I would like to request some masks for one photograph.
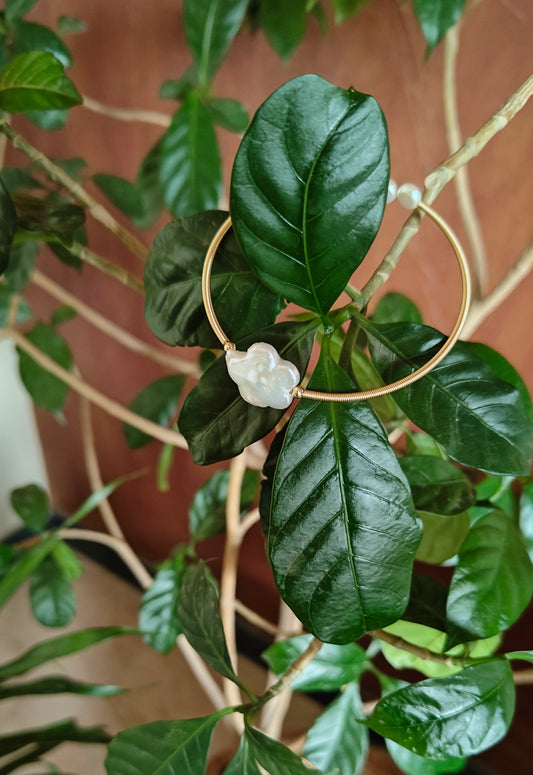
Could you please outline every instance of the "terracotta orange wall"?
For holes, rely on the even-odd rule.
[[[243,100],[251,112],[281,83],[298,74],[313,71],[344,87],[351,86],[377,96],[389,122],[393,177],[422,184],[426,172],[447,155],[442,106],[442,46],[424,62],[424,43],[408,3],[374,0],[355,19],[322,35],[315,22],[310,22],[305,40],[289,64],[282,64],[261,35],[241,34],[216,79],[216,94]],[[77,15],[88,23],[88,32],[68,38],[75,59],[71,75],[82,93],[110,105],[170,111],[170,104],[157,99],[160,81],[178,76],[190,61],[182,30],[181,3],[170,0],[148,3],[143,0],[48,0],[39,4],[31,17],[53,25],[59,13]],[[532,70],[533,8],[529,0],[517,0],[508,4],[486,0],[472,11],[463,30],[458,67],[459,108],[464,136],[475,131]],[[489,253],[491,287],[495,284],[531,240],[533,103],[468,167]],[[132,544],[147,560],[163,557],[185,534],[185,515],[196,487],[212,473],[212,469],[195,469],[186,453],[177,450],[169,495],[156,492],[153,475],[128,484],[113,495],[113,505]],[[64,157],[83,155],[91,172],[105,171],[133,179],[141,160],[161,130],[145,123],[121,123],[77,107],[66,129],[46,135],[18,117],[16,127],[48,155]],[[429,224],[410,246],[390,287],[408,293],[420,304],[429,322],[445,330],[452,322],[459,291],[453,259],[441,236]],[[80,369],[89,382],[119,401],[129,402],[143,386],[163,372],[152,363],[125,352],[79,318],[65,328]],[[87,481],[80,448],[79,405],[75,394],[68,399],[63,426],[44,412],[37,412],[52,483],[54,503],[69,513],[87,495]],[[154,339],[144,323],[142,298],[86,266],[81,276],[45,255],[42,270],[114,320],[154,344]],[[532,278],[528,278],[501,309],[482,326],[476,337],[501,350],[522,373],[533,389],[531,318]],[[96,409],[92,412],[104,480],[156,462],[160,444],[132,453],[126,450],[119,424]],[[89,223],[92,249],[140,275],[143,267],[112,236],[93,222]],[[388,248],[405,215],[397,206],[390,209],[369,261],[370,268]],[[463,236],[451,185],[438,200],[438,208]],[[262,561],[262,543],[257,538],[246,553],[246,574],[255,579]],[[227,179],[239,138],[220,131]],[[44,293],[34,288],[31,292],[34,309],[46,316],[54,305]],[[157,229],[141,237],[149,245]],[[370,270],[362,270],[355,280],[360,283]]]

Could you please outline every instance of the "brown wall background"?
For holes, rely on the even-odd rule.
[[[303,43],[288,65],[282,63],[260,34],[241,33],[215,80],[216,96],[240,98],[252,113],[273,89],[295,75],[313,71],[342,86],[373,94],[379,101],[389,122],[393,178],[422,185],[425,174],[448,154],[443,126],[442,87],[442,46],[425,62],[423,37],[413,17],[411,4],[394,0],[373,0],[355,19],[340,26],[332,24],[324,37],[312,20]],[[109,105],[171,112],[171,105],[158,99],[159,84],[165,79],[178,77],[191,60],[182,33],[181,2],[134,0],[49,0],[39,3],[30,18],[53,26],[59,14],[77,15],[88,23],[87,33],[68,37],[75,61],[70,75],[82,93]],[[458,71],[459,109],[464,137],[474,132],[533,70],[533,7],[530,0],[485,0],[472,9],[462,29]],[[468,167],[488,252],[492,288],[530,242],[533,230],[533,101]],[[112,504],[133,547],[147,560],[163,558],[186,534],[186,513],[197,486],[211,475],[214,467],[195,469],[187,453],[177,450],[168,494],[157,493],[153,475],[130,483],[112,495]],[[141,160],[162,130],[144,123],[122,123],[77,107],[64,131],[47,134],[36,129],[23,118],[16,118],[15,127],[46,154],[58,157],[84,156],[90,172],[110,172],[133,180]],[[460,290],[453,259],[441,236],[429,225],[412,241],[387,289],[404,291],[418,303],[430,323],[446,331],[453,321]],[[78,318],[64,329],[84,378],[111,397],[127,403],[149,382],[165,373],[152,363],[126,352]],[[53,503],[68,514],[87,497],[88,485],[79,442],[79,401],[73,393],[67,402],[64,425],[37,409],[52,488]],[[45,254],[39,266],[51,277],[136,335],[158,346],[144,322],[142,298],[87,266],[79,275]],[[533,390],[532,277],[528,278],[473,337],[500,350],[516,367]],[[94,426],[104,481],[155,462],[161,446],[157,443],[136,452],[127,451],[118,422],[93,409]],[[247,538],[242,597],[270,612],[269,581],[259,532]],[[89,221],[91,248],[141,276],[143,267],[106,231]],[[367,265],[354,280],[360,285],[392,242],[405,216],[400,207],[390,208]],[[437,208],[464,239],[451,184],[438,199]],[[226,185],[239,138],[221,130],[219,136],[223,151]],[[30,300],[35,311],[46,318],[55,305],[40,289],[32,288]],[[142,238],[148,246],[166,218]],[[527,748],[526,732],[516,743]],[[211,557],[216,545],[206,546],[206,555]],[[511,772],[508,753],[505,772]]]

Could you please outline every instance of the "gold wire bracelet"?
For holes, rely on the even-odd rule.
[[[305,389],[299,384],[300,376],[296,366],[281,358],[271,345],[260,342],[251,346],[245,354],[236,350],[236,346],[226,335],[218,320],[213,306],[210,289],[211,270],[218,247],[232,224],[230,216],[223,222],[210,243],[205,257],[202,276],[202,293],[205,310],[212,329],[226,352],[226,359],[230,376],[237,384],[242,397],[252,405],[276,408],[287,408],[294,398],[339,402],[363,401],[386,395],[408,386],[430,373],[449,353],[458,339],[467,318],[471,299],[471,283],[469,267],[464,251],[457,237],[443,218],[434,210],[420,199],[420,192],[411,184],[405,184],[398,189],[398,199],[405,206],[414,211],[418,209],[427,215],[441,230],[448,240],[457,258],[462,280],[462,295],[459,313],[453,329],[441,347],[424,365],[405,377],[391,383],[370,390],[345,393],[333,393]],[[389,202],[396,196],[396,185],[391,181]]]

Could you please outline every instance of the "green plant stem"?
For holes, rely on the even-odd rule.
[[[479,220],[475,208],[469,178],[468,168],[465,166],[458,170],[454,182],[456,191],[458,207],[469,245],[469,256],[473,269],[473,300],[480,298],[485,292],[488,280],[488,270],[486,250]],[[457,57],[459,49],[459,37],[460,21],[446,33],[444,44],[443,93],[445,124],[449,152],[454,153],[462,145],[462,135],[459,121],[457,97]]]
[[[426,204],[431,205],[446,184],[450,182],[461,168],[480,153],[490,140],[508,124],[525,105],[533,93],[533,73],[521,85],[477,132],[471,137],[449,158],[435,167],[425,179],[425,188],[422,199]],[[388,278],[397,265],[403,251],[411,239],[417,234],[422,218],[420,211],[416,210],[408,218],[392,246],[374,273],[361,291],[361,298],[357,305],[361,309],[365,307],[378,289]]]
[[[139,293],[144,294],[144,285],[143,281],[134,276],[134,275],[105,258],[101,257],[85,246],[78,243],[73,243],[69,248],[70,252],[84,262],[96,268],[105,274],[113,278],[129,288]]]
[[[188,448],[185,440],[181,434],[157,424],[135,413],[101,393],[75,374],[64,369],[42,351],[33,345],[30,341],[14,328],[5,328],[0,333],[0,338],[12,338],[15,344],[29,355],[41,366],[67,384],[78,393],[117,419],[133,426],[164,443],[168,443],[183,449]]]
[[[22,152],[52,180],[67,190],[75,200],[85,208],[90,214],[110,231],[135,255],[143,261],[147,260],[148,250],[139,240],[113,217],[110,212],[85,191],[86,190],[59,167],[33,146],[23,137],[14,131],[3,118],[0,122],[0,132],[7,136],[13,147]]]
[[[77,314],[85,319],[95,327],[120,344],[131,351],[148,358],[176,372],[198,377],[201,373],[197,365],[184,359],[178,358],[152,347],[143,341],[137,338],[90,307],[39,271],[37,270],[33,274],[31,279],[33,283],[48,293],[61,303],[69,306],[76,310]]]
[[[387,632],[383,630],[377,630],[367,633],[373,637],[414,655],[421,659],[434,662],[452,667],[464,668],[474,661],[470,659],[461,657],[456,657],[432,651],[428,649],[409,642],[400,637]]]

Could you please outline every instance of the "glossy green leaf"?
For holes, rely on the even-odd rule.
[[[409,488],[382,425],[367,404],[301,401],[291,419],[274,476],[268,540],[268,552],[276,584],[282,596],[310,632],[324,641],[343,644],[357,639],[370,630],[377,629],[398,619],[407,605],[414,553],[421,537],[421,530],[412,502]],[[333,392],[351,391],[354,386],[334,362],[321,358],[310,383],[316,388]]]
[[[24,189],[39,189],[43,187],[32,175],[28,170],[15,167],[4,167],[0,172],[0,178],[5,185],[8,191],[11,193]]]
[[[50,518],[50,509],[48,496],[45,490],[36,484],[30,484],[23,487],[18,488],[12,491],[10,496],[10,500],[12,507],[28,528],[35,532],[39,532],[44,530]]]
[[[533,437],[533,425],[530,408],[517,388],[502,380],[492,367],[489,361],[467,343],[458,343],[450,354],[428,375],[406,388],[395,393],[395,399],[407,416],[420,428],[435,438],[452,458],[463,465],[494,473],[520,475],[530,472]],[[426,362],[442,344],[443,336],[431,328],[414,324],[391,324],[383,326],[373,326],[362,321],[370,336],[372,357],[384,380],[388,382],[401,378]]]
[[[520,660],[527,661],[533,663],[533,650],[529,651],[519,651],[509,652],[505,654],[505,657],[510,660]]]
[[[389,176],[388,141],[384,117],[375,100],[352,89],[344,90],[315,75],[305,75],[288,82],[272,94],[257,112],[239,147],[232,173],[230,207],[235,232],[251,264],[265,285],[289,300],[325,316],[366,254],[381,223]]]
[[[115,207],[127,216],[136,226],[143,222],[145,215],[144,201],[140,190],[137,184],[111,174],[97,173],[92,176],[93,181],[96,185],[108,198]]]
[[[321,771],[316,769],[312,770],[305,765],[300,757],[293,753],[289,748],[256,730],[246,726],[245,734],[248,741],[250,752],[255,759],[266,771],[270,775],[310,775],[310,771],[317,775],[321,775]]]
[[[198,69],[195,62],[189,67],[188,67],[180,78],[167,80],[163,81],[160,86],[159,93],[160,99],[173,99],[179,101],[183,101],[188,95],[198,84]]]
[[[213,123],[222,127],[232,132],[241,133],[245,131],[249,122],[249,117],[245,106],[236,100],[230,99],[211,98],[208,103],[208,107],[210,111]]]
[[[34,270],[36,260],[39,250],[39,244],[35,241],[31,240],[12,245],[11,252],[10,262],[4,276],[4,279],[10,290],[17,293],[21,293],[26,287]]]
[[[229,470],[223,470],[217,472],[203,485],[197,490],[189,511],[189,528],[192,539],[196,541],[201,541],[223,532],[225,528],[225,515],[229,481]],[[247,470],[244,475],[242,483],[240,504],[243,511],[249,507],[258,493],[259,481],[259,475],[257,471]]]
[[[83,172],[87,166],[87,162],[81,157],[71,157],[69,158],[53,158],[53,162],[63,170],[70,177],[79,182],[83,182]]]
[[[192,91],[174,116],[171,124],[161,140],[159,176],[165,203],[176,218],[218,207],[221,192],[221,162],[216,138],[209,110],[204,104],[196,91]]]
[[[421,313],[413,302],[401,293],[389,292],[380,299],[372,315],[372,322],[380,324],[398,322],[405,322],[422,323],[423,321]]]
[[[69,576],[57,562],[51,553],[40,564],[32,574],[30,582],[30,600],[32,612],[35,618],[42,624],[49,627],[61,627],[70,623],[76,614],[76,601]]]
[[[116,626],[114,627],[105,627],[89,628],[43,641],[34,646],[20,656],[9,662],[0,665],[0,681],[16,677],[47,663],[80,651],[104,641],[124,635],[130,635],[139,633],[134,628]]]
[[[413,0],[414,11],[422,30],[427,43],[427,55],[429,55],[446,33],[460,18],[464,8],[466,0]]]
[[[26,53],[19,54],[0,70],[0,109],[13,113],[29,110],[44,110],[52,108],[66,108],[82,103],[82,98],[75,86],[65,74],[62,64],[58,61],[54,55],[46,51],[31,51]]]
[[[400,458],[400,465],[410,485],[413,498],[416,508],[444,515],[459,514],[475,503],[476,497],[475,489],[465,473],[448,461],[434,456],[419,455]]]
[[[29,110],[25,111],[26,117],[40,128],[49,131],[55,131],[64,127],[67,123],[69,118],[69,114],[68,110],[52,109],[48,110]]]
[[[407,428],[405,432],[406,446],[406,455],[417,456],[419,455],[439,457],[447,460],[448,458],[441,445],[426,433],[412,430]]]
[[[515,368],[509,363],[501,353],[482,343],[478,342],[471,342],[468,346],[470,351],[478,356],[490,366],[500,379],[512,385],[517,389],[521,396],[525,411],[527,411],[530,420],[533,416],[533,402],[527,386],[522,378]]]
[[[260,775],[260,772],[255,760],[249,749],[248,739],[244,735],[240,740],[239,748],[226,769],[224,771],[223,775]]]
[[[163,192],[159,178],[159,172],[161,156],[161,141],[158,141],[149,151],[142,162],[137,175],[137,185],[139,189],[143,200],[144,214],[144,218],[139,222],[139,226],[144,228],[152,225],[160,214],[164,207],[164,197]]]
[[[220,617],[216,584],[207,566],[203,561],[188,567],[184,576],[178,604],[178,615],[185,635],[190,643],[203,659],[220,674],[240,685],[238,678],[235,674],[227,648],[221,617]]]
[[[15,54],[20,54],[35,51],[43,51],[51,53],[65,68],[72,66],[72,57],[68,48],[62,40],[49,28],[40,24],[30,22],[20,21],[15,24],[15,43],[14,48]]]
[[[450,515],[444,515],[423,510],[419,510],[418,515],[422,522],[424,531],[421,541],[416,553],[416,559],[419,561],[438,565],[453,557],[459,552],[460,548],[470,529],[470,520],[467,512]]]
[[[75,553],[65,541],[59,540],[52,551],[52,555],[56,562],[62,569],[68,578],[72,581],[80,577],[83,571],[83,564]]]
[[[0,180],[0,276],[4,273],[10,261],[13,238],[17,229],[17,214],[11,197],[3,180]]]
[[[107,775],[193,775],[202,775],[205,771],[209,746],[213,729],[220,716],[219,712],[206,717],[192,719],[169,721],[157,721],[130,728],[118,733],[110,743],[105,763]]]
[[[34,728],[23,732],[0,736],[0,756],[6,755],[33,743],[43,742],[55,746],[68,741],[84,743],[108,743],[111,737],[102,729],[98,727],[79,727],[75,721],[69,719],[38,728]]]
[[[336,23],[340,23],[354,16],[368,4],[369,0],[333,0],[333,6],[335,13],[335,19]]]
[[[169,222],[156,237],[145,268],[145,315],[147,323],[155,335],[168,345],[220,347],[220,343],[213,332],[206,316],[202,298],[201,285],[202,270],[207,249],[216,232],[227,217],[227,213],[216,211],[203,213]],[[228,335],[238,339],[274,322],[282,306],[281,299],[261,284],[246,261],[232,231],[223,241],[212,270],[211,293],[217,316]]]
[[[453,625],[466,629],[479,637],[488,637],[505,630],[513,624],[528,604],[533,593],[533,566],[525,548],[521,535],[509,517],[502,512],[494,511],[475,522],[460,551],[458,564],[455,569],[450,586],[447,608],[448,619]]]
[[[22,381],[35,403],[49,411],[59,411],[63,406],[67,397],[69,389],[68,385],[36,363],[30,355],[18,348],[19,356],[19,370]],[[72,365],[72,356],[66,341],[52,328],[39,322],[26,336],[31,343],[65,369],[70,369]]]
[[[358,684],[350,683],[337,699],[333,701],[311,726],[307,734],[302,754],[314,765],[324,771],[333,771],[339,775],[359,775],[363,770],[368,752],[369,741],[367,728],[357,720],[364,717]]]
[[[51,326],[56,327],[62,325],[74,319],[77,315],[76,309],[68,305],[64,305],[59,307],[52,313],[51,320]]]
[[[180,592],[184,576],[187,568],[184,551],[180,551],[175,558],[165,561],[158,570],[151,586],[143,593],[139,614],[139,628],[143,632],[144,640],[155,649],[163,653],[167,653],[175,646],[177,637],[182,631],[177,609]]]
[[[176,413],[178,403],[183,387],[185,379],[184,375],[172,375],[160,378],[143,389],[128,406],[132,411],[162,426],[167,426]],[[128,447],[133,450],[144,446],[152,441],[153,437],[126,423],[123,427]]]
[[[283,59],[289,58],[300,43],[305,33],[307,17],[306,10],[307,0],[291,0],[290,5],[281,0],[266,0],[260,4],[260,24],[267,38],[272,46]]]
[[[524,485],[519,502],[519,524],[522,535],[524,539],[529,556],[533,563],[533,482],[529,481]]]
[[[69,693],[85,696],[102,697],[114,696],[125,691],[117,686],[81,682],[62,676],[48,676],[28,682],[4,683],[0,685],[0,700],[12,697]]]
[[[5,283],[0,283],[0,328],[7,326],[11,309],[11,304],[13,296],[13,292]],[[26,322],[32,318],[32,312],[26,301],[22,299],[17,309],[16,324],[19,325]]]
[[[185,400],[178,422],[179,429],[186,438],[195,463],[203,465],[234,457],[250,444],[262,438],[273,429],[283,414],[283,410],[254,407],[242,399],[235,384],[228,375],[225,360],[221,357],[209,367]],[[292,322],[279,324],[263,329],[255,334],[237,342],[238,349],[245,350],[253,343],[260,340],[272,344],[283,358],[292,361],[303,375],[311,353],[317,323],[305,324]]]
[[[380,700],[366,723],[371,729],[422,756],[435,759],[460,758],[471,756],[489,748],[501,739],[507,732],[514,712],[515,692],[511,669],[507,660],[495,659],[468,667],[455,675],[427,680],[398,690]]]
[[[233,39],[239,30],[246,12],[248,0],[185,0],[184,7],[184,23],[187,42],[197,65],[199,82],[202,87],[207,87],[223,60]]]
[[[365,669],[368,663],[366,655],[363,649],[355,643],[350,643],[339,645],[325,643],[313,659],[295,679],[291,684],[292,689],[309,692],[326,691],[330,692],[337,691],[347,684],[356,681]],[[275,642],[261,654],[274,674],[281,676],[297,658],[301,656],[310,644],[312,640],[312,635],[306,634]]]
[[[72,244],[75,232],[85,224],[85,212],[81,207],[70,202],[56,193],[52,193],[45,196],[36,196],[23,192],[13,194],[13,201],[16,207],[20,227],[35,232],[44,232],[48,235],[53,235],[67,245]]]
[[[76,33],[82,33],[86,31],[87,27],[86,23],[82,20],[70,15],[64,14],[58,17],[57,23],[58,33],[61,35]]]
[[[414,573],[412,577],[410,596],[408,605],[401,618],[407,621],[425,625],[437,630],[446,631],[447,624],[446,607],[448,588],[443,582],[430,576]]]
[[[441,760],[436,760],[424,758],[391,740],[386,739],[386,743],[387,749],[391,757],[398,768],[407,775],[449,775],[463,770],[467,763],[467,760],[463,758],[449,758]]]
[[[36,4],[37,0],[5,0],[5,18],[7,23],[10,24],[23,16],[30,11],[32,7]]]
[[[47,244],[52,253],[56,255],[59,260],[66,265],[72,267],[81,272],[83,268],[83,262],[79,255],[68,248],[63,243],[51,241]],[[85,226],[80,226],[72,232],[73,242],[83,246],[87,244],[87,238]]]
[[[446,633],[420,624],[400,620],[386,628],[387,632],[415,645],[421,649],[427,649],[432,652],[454,656],[464,656],[465,650],[460,644],[445,652],[446,642]],[[429,677],[436,677],[449,675],[459,672],[460,667],[441,663],[420,657],[399,647],[383,642],[382,647],[383,654],[389,663],[398,670],[407,669],[414,669]],[[500,645],[501,639],[498,635],[491,638],[470,642],[466,650],[469,657],[474,658],[490,657]]]

